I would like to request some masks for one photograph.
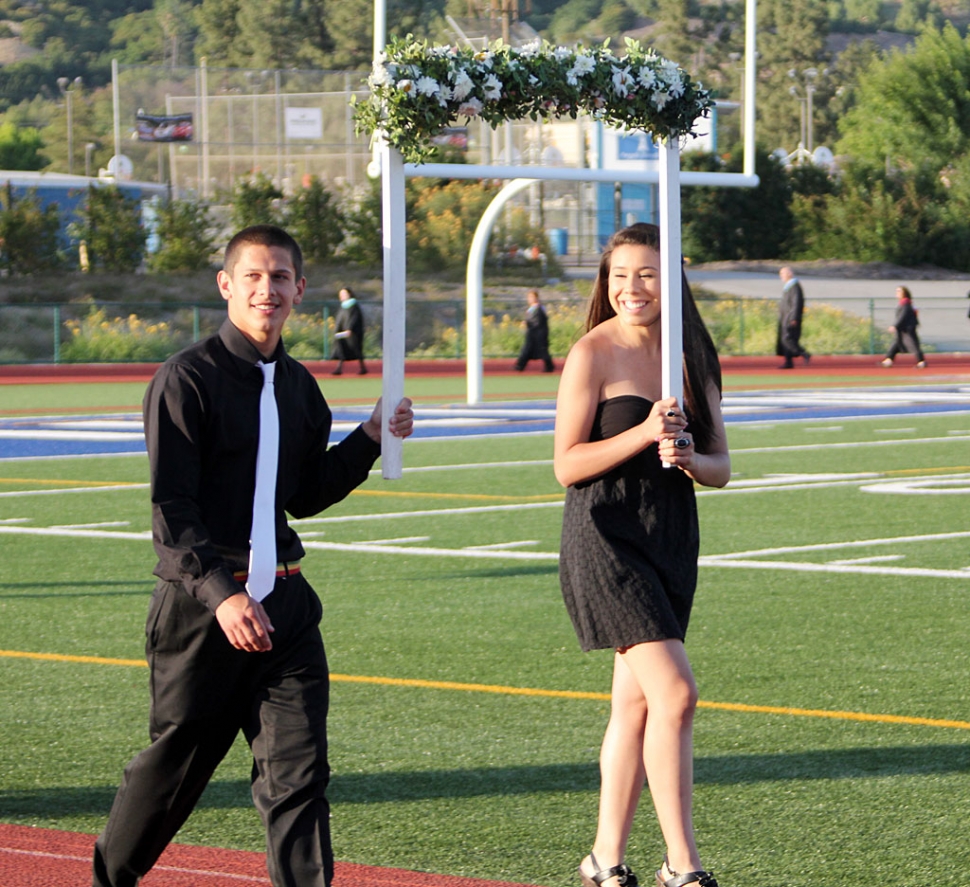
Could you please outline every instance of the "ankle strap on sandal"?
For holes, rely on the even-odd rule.
[[[689,884],[695,883],[701,887],[719,887],[713,873],[705,871],[695,871],[680,875],[674,872],[670,872],[675,876],[664,882],[665,887],[684,887]]]
[[[595,884],[600,885],[605,881],[616,876],[619,887],[638,887],[638,881],[636,876],[630,867],[625,864],[621,864],[605,869],[600,870],[594,855],[590,852],[590,860],[597,870],[591,879]],[[715,883],[714,887],[718,887]]]

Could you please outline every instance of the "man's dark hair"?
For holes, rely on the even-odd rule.
[[[301,249],[295,239],[279,226],[261,224],[248,227],[238,232],[230,241],[226,248],[223,266],[224,271],[231,276],[236,262],[242,249],[251,245],[285,248],[290,254],[296,281],[303,277],[303,258]]]

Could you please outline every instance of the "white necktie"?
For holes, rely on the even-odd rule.
[[[246,587],[250,596],[259,602],[274,589],[277,561],[275,527],[275,495],[279,442],[279,421],[274,386],[275,362],[264,363],[260,360],[258,364],[264,376],[259,409],[259,436],[252,524],[250,536],[250,560]]]

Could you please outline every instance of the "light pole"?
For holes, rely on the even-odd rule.
[[[58,77],[57,83],[60,90],[65,97],[67,122],[67,142],[68,164],[68,173],[73,175],[73,161],[74,157],[73,134],[73,116],[72,95],[73,89],[80,89],[83,82],[82,77],[78,76],[72,81],[66,77]]]
[[[89,178],[91,177],[91,171],[92,167],[91,163],[92,157],[92,152],[96,149],[97,145],[91,141],[85,144],[85,176]]]
[[[789,88],[790,94],[797,99],[800,105],[800,124],[801,138],[798,151],[798,163],[803,162],[802,157],[803,151],[810,157],[814,149],[813,97],[817,89],[815,82],[820,73],[816,67],[808,67],[801,72],[801,78],[803,82],[804,98],[800,93],[797,83],[800,77],[795,67],[788,71],[788,77],[797,82]],[[828,70],[820,72],[824,75]]]

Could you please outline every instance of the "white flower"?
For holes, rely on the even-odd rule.
[[[459,102],[464,100],[471,92],[474,86],[472,79],[464,69],[451,72],[450,77],[453,82],[452,97]]]
[[[411,94],[414,90],[414,82],[409,79],[402,79],[395,84],[397,89],[407,94]]]
[[[657,80],[654,70],[650,67],[645,65],[639,69],[638,80],[641,85],[648,89],[652,88],[656,84]]]
[[[526,58],[536,57],[540,52],[542,47],[541,39],[535,39],[525,44],[517,50],[519,56]]]
[[[578,77],[591,73],[595,70],[596,65],[595,61],[590,55],[584,54],[578,54],[570,71]]]
[[[613,74],[612,79],[615,93],[620,97],[625,97],[628,93],[630,88],[634,83],[629,68],[620,68],[612,66]]]
[[[668,80],[672,80],[679,77],[679,66],[674,62],[668,59],[663,59],[661,63],[661,70],[664,78]]]
[[[553,51],[553,57],[560,61],[571,58],[573,55],[574,50],[568,47],[558,46]]]
[[[669,93],[661,89],[657,89],[651,94],[651,99],[658,111],[663,109],[670,99]]]
[[[386,59],[382,53],[374,62],[370,79],[371,86],[384,86],[390,84],[390,79],[388,71],[385,65]]]
[[[468,117],[474,117],[479,115],[483,107],[483,103],[475,97],[472,97],[459,106],[457,113],[461,116]]]
[[[538,86],[540,82],[538,78],[534,75],[530,75],[529,82],[530,86]]]
[[[474,60],[479,64],[479,66],[487,70],[491,69],[493,65],[493,53],[487,50],[478,51],[474,56]]]
[[[682,79],[679,75],[672,79],[668,83],[667,89],[671,97],[678,98],[684,94],[685,88]]]
[[[418,93],[427,96],[432,96],[439,92],[440,87],[436,80],[428,76],[421,76],[417,81],[415,85]]]
[[[502,96],[502,84],[498,77],[491,73],[486,79],[483,85],[483,90],[486,100],[493,101],[499,100]]]

